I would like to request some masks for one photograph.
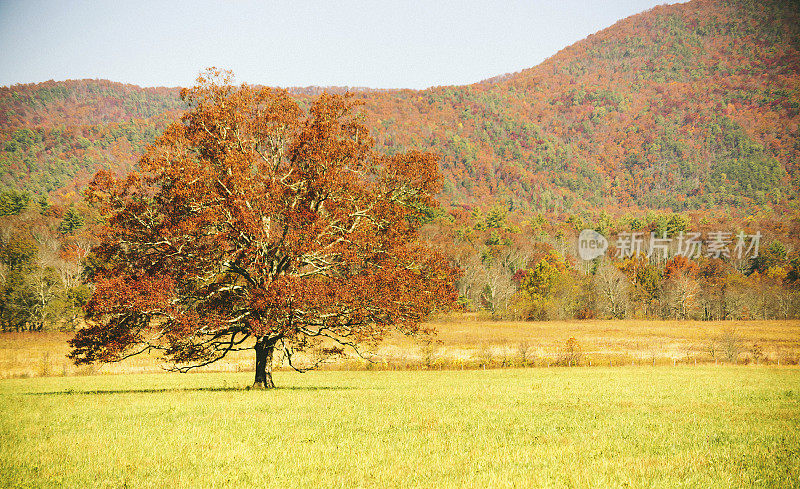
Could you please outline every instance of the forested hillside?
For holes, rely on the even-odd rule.
[[[440,152],[446,182],[444,196],[446,203],[483,207],[499,201],[524,211],[560,211],[577,205],[599,208],[669,208],[676,210],[785,202],[797,198],[797,173],[800,168],[800,40],[800,9],[797,2],[740,0],[732,1],[703,0],[657,8],[624,20],[563,50],[537,67],[473,85],[397,91],[357,90],[380,146],[388,153],[415,146]],[[124,172],[130,170],[140,152],[181,109],[176,89],[147,89],[104,81],[82,80],[0,88],[0,134],[4,140],[0,160],[1,185],[38,193],[63,188],[77,192],[96,169],[105,167]],[[320,87],[294,89],[300,98],[320,92]]]
[[[351,91],[364,102],[362,111],[380,151],[391,154],[415,148],[439,152],[444,184],[441,209],[430,209],[424,238],[438,246],[464,274],[457,282],[464,307],[489,310],[493,315],[540,319],[560,317],[666,317],[706,319],[800,317],[800,1],[694,0],[687,3],[659,7],[624,20],[565,49],[536,67],[466,86],[435,87],[423,91],[358,89]],[[176,88],[143,88],[100,80],[83,80],[0,87],[0,278],[9,309],[0,309],[2,328],[47,323],[46,317],[72,317],[86,294],[79,282],[80,263],[91,259],[92,225],[102,220],[80,197],[93,173],[105,167],[122,176],[134,169],[143,149],[185,109]],[[674,247],[660,257],[619,254],[617,235],[632,232],[673,237],[695,231],[707,240],[714,232],[726,232],[729,255],[703,252],[682,256]],[[610,240],[609,260],[580,261],[576,257],[576,237],[583,228],[593,229]],[[761,234],[761,255],[733,258],[737,234],[750,238]],[[343,87],[291,88],[302,104],[323,91],[345,92]]]
[[[3,140],[0,150],[0,185],[39,194],[60,190],[70,198],[77,198],[90,177],[100,168],[108,168],[121,172],[130,172],[145,147],[163,130],[167,123],[178,117],[182,108],[177,89],[144,88],[101,80],[82,80],[22,85],[0,88],[0,136]]]
[[[440,87],[420,92],[404,91],[382,96],[367,95],[369,113],[386,148],[418,146],[443,152],[443,168],[450,182],[447,189],[454,202],[479,203],[488,198],[508,200],[521,207],[537,210],[568,209],[576,205],[687,209],[708,206],[761,204],[796,198],[800,145],[798,130],[800,106],[800,9],[797,2],[699,1],[657,8],[627,19],[564,50],[535,68],[488,82],[462,87]]]

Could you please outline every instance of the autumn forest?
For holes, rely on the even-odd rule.
[[[696,0],[657,8],[635,15],[568,47],[537,66],[465,86],[441,86],[418,91],[311,87],[287,89],[300,111],[312,111],[322,93],[350,94],[360,120],[374,138],[374,151],[392,159],[413,151],[435,153],[442,176],[437,205],[420,203],[414,216],[421,237],[454,270],[451,279],[458,296],[456,308],[496,319],[532,320],[653,318],[710,320],[800,318],[800,6],[796,1]],[[86,278],[106,265],[95,248],[107,215],[86,196],[86,188],[99,170],[119,178],[140,170],[140,160],[157,138],[189,108],[178,88],[145,88],[103,80],[72,80],[0,87],[0,327],[4,330],[76,329],[93,291]],[[578,253],[580,232],[593,229],[609,243],[607,253],[584,261]],[[695,233],[704,243],[692,253],[683,253],[677,240]],[[663,253],[650,253],[653,238],[671,238]],[[631,236],[642,236],[641,253],[626,247]],[[748,254],[736,249],[738,236],[748,237]],[[724,238],[722,250],[710,247],[714,237]]]

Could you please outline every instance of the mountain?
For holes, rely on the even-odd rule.
[[[441,199],[450,208],[486,208],[497,204],[523,214],[572,212],[575,208],[608,210],[616,214],[629,210],[668,208],[676,211],[707,208],[792,207],[798,199],[800,163],[800,7],[799,1],[695,0],[687,3],[658,7],[626,19],[567,48],[534,68],[465,86],[437,87],[425,90],[356,90],[379,148],[388,153],[417,148],[439,152],[446,186]],[[3,87],[0,92],[0,185],[35,192],[58,192],[74,198],[93,172],[105,166],[121,173],[134,169],[137,155],[183,109],[175,88],[140,88],[96,79]],[[302,98],[321,92],[319,86],[291,90]]]
[[[178,97],[179,88],[146,88],[101,80],[71,80],[69,81],[19,85],[0,87],[0,186],[30,191],[34,193],[61,191],[75,198],[94,172],[102,168],[109,168],[125,174],[133,169],[140,154],[170,122],[178,118],[184,106]]]
[[[461,87],[441,87],[419,92],[396,92],[390,97],[365,97],[374,126],[381,128],[378,141],[389,149],[412,146],[437,150],[444,155],[442,166],[450,182],[448,193],[453,202],[478,203],[488,195],[528,209],[569,209],[576,205],[690,208],[768,203],[796,198],[800,145],[798,130],[800,102],[800,22],[798,2],[698,1],[656,8],[624,20],[565,49],[537,67],[490,82]]]

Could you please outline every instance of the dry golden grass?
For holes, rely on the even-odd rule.
[[[165,365],[155,355],[141,355],[129,358],[122,362],[103,365],[75,366],[67,356],[70,349],[67,343],[73,333],[59,332],[21,332],[19,333],[0,333],[0,378],[37,377],[46,376],[85,375],[100,373],[109,374],[162,372]],[[252,370],[252,351],[233,353],[223,361],[213,365],[203,371],[231,372]]]
[[[655,358],[657,362],[672,361],[713,362],[712,345],[718,361],[729,361],[728,349],[738,349],[738,362],[796,363],[800,353],[800,321],[674,321],[632,320],[611,321],[605,320],[587,320],[532,322],[489,322],[474,316],[445,317],[432,323],[438,331],[437,337],[443,348],[478,350],[485,347],[497,352],[502,349],[518,351],[520,344],[527,344],[531,352],[546,360],[556,358],[561,354],[568,338],[576,338],[584,357],[608,358],[623,357],[639,362]]]
[[[471,314],[437,318],[430,323],[438,332],[432,337],[412,338],[392,335],[372,353],[373,364],[353,356],[328,363],[326,369],[448,369],[514,366],[545,366],[567,362],[566,342],[574,337],[580,350],[573,353],[568,362],[586,365],[721,363],[797,364],[800,357],[800,321],[732,321],[720,322],[627,320],[619,321],[588,320],[537,322],[493,322]],[[42,333],[0,333],[0,378],[75,375],[98,373],[141,373],[162,371],[163,364],[154,356],[133,357],[123,362],[94,367],[76,367],[66,357],[70,333],[46,332]],[[252,351],[234,352],[223,360],[207,367],[203,371],[235,372],[253,370]]]

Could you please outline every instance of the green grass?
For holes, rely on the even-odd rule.
[[[800,483],[800,370],[790,367],[680,367],[511,369],[479,371],[448,371],[276,373],[276,391],[243,391],[253,374],[170,374],[18,379],[0,380],[0,485],[12,487],[317,487],[798,487]]]

